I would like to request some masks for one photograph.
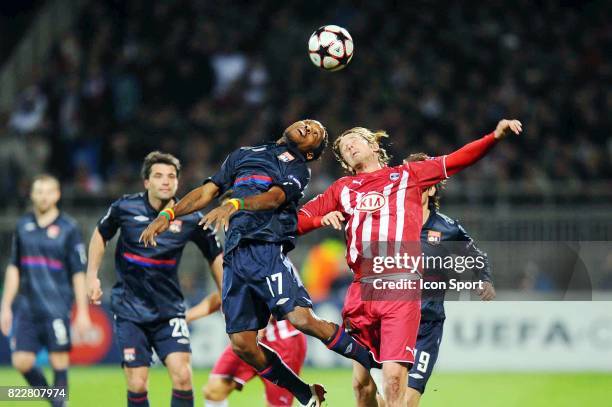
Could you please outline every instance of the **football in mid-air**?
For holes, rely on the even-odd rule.
[[[336,71],[345,67],[352,60],[354,48],[352,38],[347,30],[336,25],[327,25],[319,28],[311,35],[308,43],[309,55],[311,60],[314,65],[325,70],[332,71]]]

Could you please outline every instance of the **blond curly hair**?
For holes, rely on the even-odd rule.
[[[390,160],[390,157],[380,143],[383,138],[387,138],[390,136],[383,130],[373,131],[363,127],[355,127],[345,131],[339,136],[335,140],[333,144],[333,151],[337,160],[347,172],[354,174],[355,172],[347,163],[343,158],[340,151],[340,143],[343,137],[350,135],[357,135],[361,137],[372,146],[378,146],[378,161],[382,166],[386,166]]]

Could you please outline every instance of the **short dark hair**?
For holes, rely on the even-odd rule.
[[[159,151],[153,151],[148,154],[145,158],[142,166],[141,173],[143,180],[147,180],[150,176],[152,166],[155,164],[162,164],[171,165],[175,167],[177,175],[177,178],[180,174],[181,168],[181,163],[176,157],[171,154],[167,153],[163,153]]]
[[[435,195],[429,197],[429,206],[433,207],[438,211],[440,207],[440,196],[441,190],[445,189],[446,179],[434,185],[436,189]],[[408,156],[404,161],[406,163],[420,161],[424,161],[432,158],[425,153],[421,152],[416,152],[418,153],[413,153]]]

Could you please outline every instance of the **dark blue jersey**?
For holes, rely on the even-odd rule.
[[[44,228],[38,226],[34,213],[28,213],[19,219],[13,239],[10,263],[19,269],[19,289],[15,304],[16,310],[41,318],[63,319],[69,316],[74,298],[73,293],[72,276],[76,273],[85,271],[86,265],[85,247],[76,221],[62,212],[51,224]]]
[[[439,212],[432,210],[427,221],[422,227],[421,236],[422,250],[426,258],[431,257],[445,257],[450,255],[479,257],[483,259],[484,266],[473,270],[481,281],[491,281],[491,274],[487,254],[481,251],[459,222]],[[445,320],[444,303],[445,290],[434,291],[428,290],[422,293],[422,320]],[[424,268],[423,278],[427,281],[446,281],[448,277],[448,270]]]
[[[221,248],[212,230],[203,230],[198,223],[202,216],[199,212],[180,217],[171,222],[168,231],[158,236],[156,247],[145,247],[139,241],[139,237],[148,224],[158,216],[158,212],[150,204],[146,192],[125,196],[113,203],[105,215],[98,223],[98,229],[105,241],[112,239],[118,229],[120,234],[117,244],[115,257],[117,281],[112,290],[111,299],[111,309],[118,317],[139,323],[144,323],[184,316],[185,308],[177,271],[184,247],[188,241],[194,242],[210,263],[221,253]]]
[[[238,245],[241,240],[251,240],[283,244],[285,252],[293,250],[297,226],[297,205],[310,179],[310,173],[303,155],[298,151],[283,144],[271,143],[254,147],[244,147],[234,151],[227,157],[220,170],[205,182],[211,181],[219,187],[221,194],[231,189],[233,198],[243,198],[265,192],[275,185],[283,189],[286,195],[286,202],[275,210],[263,211],[239,211],[231,217],[225,243],[227,253]]]

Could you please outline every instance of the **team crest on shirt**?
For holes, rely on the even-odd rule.
[[[399,179],[400,175],[399,173],[395,172],[389,175],[390,180],[393,181],[397,181]]]
[[[435,245],[440,244],[441,238],[441,232],[437,231],[430,230],[429,232],[428,230],[427,241],[427,242],[433,245]]]
[[[36,227],[35,223],[31,222],[27,222],[24,227],[27,232],[35,231]]]
[[[54,239],[58,237],[61,232],[61,230],[59,226],[55,225],[50,225],[47,229],[47,235],[50,239]]]
[[[180,233],[182,229],[182,220],[173,220],[170,224],[168,230],[173,233]]]
[[[379,210],[386,204],[387,198],[386,196],[378,192],[369,192],[361,197],[357,205],[356,209],[360,211],[370,212],[374,212]]]
[[[295,159],[295,157],[289,152],[287,151],[277,156],[278,159],[283,162],[289,162]]]
[[[136,355],[136,349],[134,348],[124,348],[123,351],[124,361],[127,362],[131,362],[135,361]]]

